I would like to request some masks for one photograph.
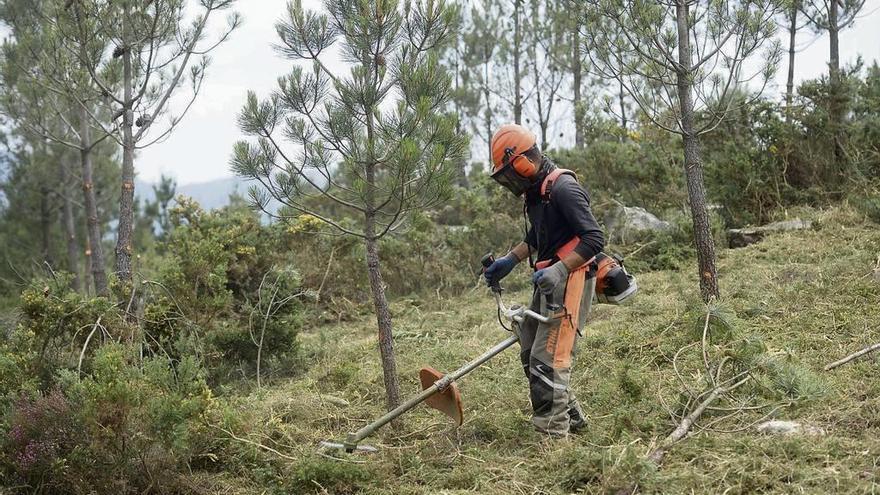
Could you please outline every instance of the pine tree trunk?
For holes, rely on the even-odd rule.
[[[829,70],[829,79],[831,86],[831,97],[829,113],[833,143],[833,154],[834,160],[831,176],[837,179],[841,178],[840,174],[844,169],[843,163],[844,155],[842,144],[843,112],[843,102],[844,98],[842,84],[840,76],[839,45],[838,4],[836,0],[830,0],[828,26],[830,45]]]
[[[96,197],[93,180],[93,168],[91,158],[91,132],[88,114],[84,108],[80,110],[80,133],[81,143],[80,156],[82,172],[82,185],[84,196],[84,203],[87,221],[89,266],[97,296],[107,296],[109,292],[102,245],[102,238],[98,216]]]
[[[490,75],[490,59],[489,54],[491,53],[489,47],[484,47],[483,70],[484,74],[483,87],[483,91],[485,103],[484,108],[484,129],[486,133],[487,147],[487,162],[490,171],[493,167],[492,154],[492,146],[491,139],[493,135],[492,122],[492,111],[490,85],[489,79]]]
[[[585,111],[581,96],[582,76],[581,45],[579,31],[580,26],[579,21],[575,23],[575,28],[572,34],[572,70],[573,74],[572,85],[574,108],[575,130],[575,147],[579,149],[584,149],[584,123]],[[579,15],[579,11],[576,15]]]
[[[543,92],[539,91],[535,93],[535,102],[537,107],[538,121],[540,132],[540,137],[539,146],[541,150],[547,150],[549,146],[547,135],[549,124],[549,108],[548,111],[548,119],[544,119],[544,105]],[[532,56],[533,65],[532,66],[534,74],[533,73],[535,87],[539,88],[541,84],[538,68],[537,57]],[[533,49],[536,53],[538,48],[533,46]],[[547,95],[551,98],[552,98],[552,95]]]
[[[132,106],[133,88],[133,77],[131,53],[131,48],[126,34],[123,56],[123,82],[124,101],[122,130],[123,134],[123,153],[121,183],[121,190],[119,204],[119,220],[115,252],[116,258],[116,266],[115,271],[121,283],[126,284],[132,280],[132,240],[134,220],[133,215],[134,193],[134,147],[133,128],[134,122]],[[125,18],[121,22],[128,22]]]
[[[621,124],[621,128],[626,130],[628,122],[627,118],[625,98],[625,89],[622,81],[619,81],[619,92],[618,97],[619,101]]]
[[[713,239],[710,228],[698,138],[694,130],[694,114],[692,96],[692,80],[691,76],[692,66],[688,23],[689,15],[686,0],[678,0],[676,5],[679,58],[679,68],[677,74],[677,81],[684,146],[684,163],[693,225],[695,246],[697,251],[701,294],[704,302],[719,296]]]
[[[394,348],[391,316],[385,292],[385,288],[381,274],[377,240],[368,238],[366,242],[366,258],[370,284],[377,320],[379,349],[381,358],[386,395],[386,405],[389,411],[398,406],[400,402],[399,385]],[[368,220],[368,225],[372,224],[373,220]]]
[[[791,106],[793,101],[794,81],[794,70],[796,42],[798,6],[796,1],[791,8],[790,17],[789,33],[788,70],[786,88],[786,120],[790,121]]]
[[[44,184],[40,188],[40,210],[39,217],[41,244],[41,256],[44,263],[51,268],[53,264],[51,249],[51,227],[52,221],[51,216],[50,197],[50,190],[48,186]]]
[[[513,55],[514,71],[514,121],[517,125],[522,123],[522,105],[521,82],[521,63],[520,54],[522,35],[522,25],[520,17],[522,0],[514,0],[514,51]]]
[[[375,137],[371,112],[367,112],[366,126],[367,130],[368,162],[365,167],[365,183],[366,188],[364,197],[366,209],[365,214],[365,229],[366,259],[368,274],[378,326],[378,342],[383,372],[383,376],[386,393],[386,405],[389,410],[396,408],[400,403],[399,383],[393,344],[392,320],[385,292],[385,288],[381,274],[378,241],[376,234],[376,201],[375,194],[376,188]]]
[[[455,49],[454,68],[454,81],[456,93],[458,93],[461,89],[460,65],[462,56],[460,48],[461,38],[457,33],[455,36]],[[467,160],[461,160],[457,165],[457,184],[461,187],[468,188],[468,181],[466,168]],[[453,99],[455,114],[458,118],[456,124],[456,133],[463,134],[461,114],[463,114],[458,96]]]
[[[94,278],[92,275],[92,257],[91,244],[87,233],[85,240],[85,259],[83,292],[87,296],[92,296],[91,287],[95,287]]]
[[[65,237],[67,255],[66,256],[66,270],[72,274],[71,287],[75,292],[80,292],[81,286],[79,268],[79,251],[76,236],[76,229],[73,208],[73,204],[70,192],[70,184],[72,184],[72,179],[69,168],[63,161],[59,161],[59,169],[61,180],[60,188],[62,200],[62,226]]]

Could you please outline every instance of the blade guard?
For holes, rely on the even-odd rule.
[[[460,393],[456,383],[452,381],[446,389],[431,396],[424,401],[428,406],[438,410],[453,419],[458,427],[463,423],[463,413]],[[425,367],[420,370],[419,375],[423,390],[427,389],[434,385],[436,381],[440,380],[445,375],[430,367]]]

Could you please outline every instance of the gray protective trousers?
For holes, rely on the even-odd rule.
[[[570,420],[570,410],[582,414],[574,394],[570,388],[571,367],[578,335],[585,325],[591,312],[596,280],[593,276],[584,281],[575,323],[571,317],[571,308],[563,309],[568,315],[545,324],[529,318],[520,326],[521,362],[529,383],[530,397],[533,410],[532,421],[538,431],[554,435],[565,435],[569,432]],[[573,306],[578,294],[566,293],[570,287],[576,291],[581,288],[579,283],[573,283],[573,277],[586,277],[586,272],[580,271],[572,274],[566,283],[560,283],[554,292],[552,301],[556,304],[569,303]],[[532,296],[531,310],[548,315],[546,297],[536,289]]]

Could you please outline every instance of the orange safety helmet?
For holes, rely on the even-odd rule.
[[[517,124],[508,124],[503,126],[492,136],[491,147],[493,166],[491,177],[519,197],[530,185],[540,170],[540,163],[535,163],[524,153],[536,148],[536,137],[529,129]]]
[[[508,163],[521,177],[530,178],[537,174],[540,164],[533,163],[524,153],[534,147],[537,143],[535,134],[523,126],[516,124],[506,124],[499,128],[492,138],[491,143],[493,166],[493,174]]]

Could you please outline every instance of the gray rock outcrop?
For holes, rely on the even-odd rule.
[[[604,222],[612,242],[624,243],[636,240],[648,233],[667,230],[671,228],[671,224],[659,218],[641,207],[629,207],[619,204],[604,216]]]

